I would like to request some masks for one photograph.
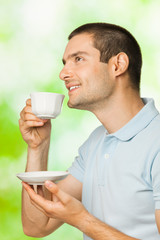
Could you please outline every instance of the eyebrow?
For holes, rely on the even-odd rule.
[[[78,51],[72,54],[68,55],[67,59],[73,58],[79,55],[89,55],[87,52],[83,51]],[[62,61],[65,66],[66,61],[63,57]]]

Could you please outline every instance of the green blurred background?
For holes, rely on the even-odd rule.
[[[23,234],[21,223],[21,182],[15,177],[16,173],[25,171],[27,145],[23,141],[18,126],[19,114],[29,96],[30,92],[35,91],[48,91],[62,93],[66,95],[61,115],[53,122],[51,146],[49,157],[49,170],[66,170],[70,165],[77,153],[78,148],[88,136],[91,131],[100,124],[91,113],[71,109],[67,108],[67,92],[62,81],[59,78],[59,73],[62,67],[62,63],[61,59],[67,42],[67,37],[72,30],[82,24],[90,22],[106,22],[118,24],[128,29],[136,38],[141,46],[143,57],[142,82],[141,85],[141,96],[154,97],[157,108],[160,109],[160,79],[159,75],[160,59],[160,0],[98,0],[82,1],[72,0],[0,0],[0,181],[0,239],[7,240],[36,239],[28,237]],[[49,240],[69,240],[71,239],[78,240],[82,239],[82,233],[66,224],[54,233],[42,239]]]

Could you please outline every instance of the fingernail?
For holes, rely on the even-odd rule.
[[[46,181],[45,184],[46,187],[51,188],[53,186],[52,182],[48,181]]]

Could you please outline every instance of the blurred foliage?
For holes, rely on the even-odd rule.
[[[18,161],[18,158],[21,156],[25,149],[25,145],[23,141],[22,142],[22,137],[20,133],[18,125],[17,119],[15,115],[15,113],[11,107],[6,101],[2,101],[0,105],[0,112],[3,114],[0,114],[0,131],[1,139],[3,139],[3,141],[1,141],[1,150],[0,152],[1,156],[4,156],[11,160],[14,158]]]
[[[90,113],[68,108],[67,103],[68,97],[63,81],[59,81],[59,73],[62,68],[62,61],[61,61],[69,33],[75,28],[82,24],[89,22],[107,22],[117,24],[127,28],[136,38],[141,46],[143,58],[142,79],[141,89],[142,95],[155,98],[158,109],[160,105],[160,80],[159,76],[160,54],[160,32],[159,28],[160,20],[160,0],[115,0],[111,1],[101,0],[83,0],[79,1],[69,0],[0,0],[0,111],[0,175],[1,179],[0,190],[0,239],[7,240],[36,239],[24,236],[21,223],[21,185],[19,180],[15,177],[16,173],[24,171],[26,162],[27,148],[20,134],[18,124],[19,114],[25,104],[26,99],[30,97],[30,92],[35,91],[44,91],[64,93],[66,95],[63,106],[62,113],[53,123],[52,132],[51,145],[49,157],[49,169],[54,170],[64,170],[68,168],[73,160],[78,148],[88,136],[89,134],[99,123],[94,116]],[[82,234],[76,229],[65,224],[53,234],[44,238],[48,240],[69,240],[71,239],[78,240],[82,239]]]

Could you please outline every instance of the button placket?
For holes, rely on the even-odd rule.
[[[103,143],[103,144],[99,150],[96,158],[97,158],[96,162],[97,162],[96,166],[97,170],[96,169],[97,173],[98,185],[100,186],[104,186],[106,184],[106,180],[107,171],[109,171],[109,166],[111,162],[111,160],[115,151],[117,144],[118,143],[116,138],[114,137],[107,136],[106,138],[107,140],[107,146],[106,143],[106,139]]]

